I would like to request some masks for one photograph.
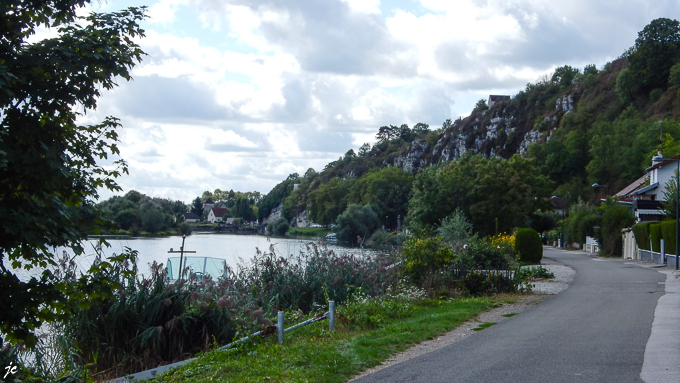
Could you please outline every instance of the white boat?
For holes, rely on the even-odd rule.
[[[194,275],[199,279],[208,276],[216,279],[225,274],[226,266],[226,260],[224,259],[210,257],[190,256],[181,257],[168,257],[167,264],[168,278],[172,281],[177,280],[179,276],[180,259],[182,262],[182,268],[186,270],[188,267],[189,271],[185,274],[184,278]]]
[[[330,233],[325,236],[326,241],[337,241],[336,234],[337,233]]]

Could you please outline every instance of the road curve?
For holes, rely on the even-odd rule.
[[[544,256],[576,269],[576,274],[570,287],[532,309],[484,330],[479,334],[435,351],[362,377],[354,382],[546,382],[643,382],[640,376],[658,299],[664,294],[665,275],[653,269],[643,268],[615,259],[600,259],[581,253],[544,248]]]

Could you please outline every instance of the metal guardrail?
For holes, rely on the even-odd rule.
[[[223,346],[218,350],[236,349],[231,347],[254,338],[272,334],[276,332],[278,335],[278,343],[282,344],[284,340],[284,334],[294,329],[326,319],[329,319],[329,329],[334,331],[335,321],[335,301],[329,301],[329,311],[307,320],[292,326],[286,329],[284,325],[284,312],[279,310],[277,324],[268,327],[264,329]],[[162,366],[111,380],[108,382],[114,382],[119,383],[150,379],[173,368],[178,367],[190,361],[196,360],[198,358],[191,358],[186,360],[171,364]]]

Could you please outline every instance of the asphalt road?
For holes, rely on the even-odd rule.
[[[599,259],[581,253],[565,252],[545,247],[544,255],[575,269],[576,274],[570,287],[533,308],[449,346],[365,376],[354,382],[552,382],[642,382],[640,374],[658,300],[664,293],[665,275],[653,269],[642,268],[614,259]]]

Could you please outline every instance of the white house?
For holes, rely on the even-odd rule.
[[[652,165],[646,169],[647,173],[614,195],[622,202],[626,202],[631,203],[638,222],[645,221],[652,221],[661,220],[664,214],[661,209],[661,203],[664,199],[664,194],[667,182],[671,180],[678,165],[675,161],[656,161],[653,159],[657,157],[661,158],[663,154],[660,153],[652,159]],[[672,158],[680,160],[680,154]]]
[[[189,212],[183,214],[184,216],[184,221],[187,223],[195,223],[199,221],[201,217],[194,213]]]
[[[225,216],[229,213],[229,209],[227,208],[211,208],[210,213],[209,211],[207,220],[212,223],[218,222],[224,220]]]

